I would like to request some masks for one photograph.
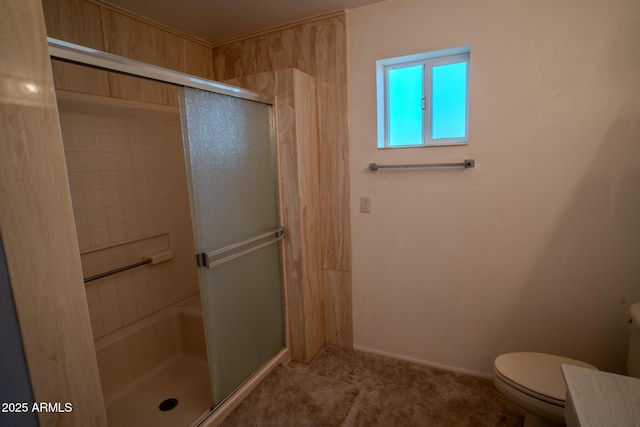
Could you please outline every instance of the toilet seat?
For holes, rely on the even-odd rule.
[[[543,353],[520,352],[504,354],[495,359],[494,370],[497,377],[518,390],[532,397],[557,407],[564,408],[565,402],[566,388],[560,368],[560,364],[565,364],[595,369],[593,365],[569,358]]]

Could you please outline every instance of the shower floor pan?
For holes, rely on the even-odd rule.
[[[135,427],[146,426],[163,427],[188,426],[200,416],[209,409],[212,401],[206,361],[199,360],[188,356],[181,356],[167,366],[120,395],[106,406],[108,425],[112,427]],[[177,405],[172,409],[164,411],[160,409],[161,404],[168,399],[177,399]]]
[[[164,310],[128,326],[110,335],[96,340],[96,353],[107,415],[109,427],[172,426],[188,426],[211,408],[212,400],[201,311],[198,296],[194,296],[178,305]]]

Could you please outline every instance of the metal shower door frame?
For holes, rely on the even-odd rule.
[[[179,86],[192,88],[248,100],[270,105],[275,109],[275,96],[267,95],[161,67],[87,47],[48,37],[47,39],[50,58],[141,78]],[[290,360],[289,345],[288,318],[286,310],[282,313],[284,324],[284,347],[249,378],[230,396],[212,409],[209,413],[204,414],[195,421],[193,425],[214,425],[221,421],[232,408],[240,403],[243,398],[272,370],[279,364]],[[279,242],[284,238],[284,230],[280,227],[268,234],[275,236],[268,244]],[[286,277],[282,276],[282,291],[286,293]],[[281,188],[278,184],[278,204],[281,204]],[[201,265],[207,268],[215,267],[219,261],[212,261],[210,266]],[[279,205],[279,213],[281,221],[282,209]],[[228,404],[231,409],[224,409]],[[281,258],[281,264],[285,261]]]

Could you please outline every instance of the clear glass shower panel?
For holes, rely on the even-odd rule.
[[[198,268],[214,401],[215,405],[219,404],[284,346],[284,326],[280,242],[267,238],[271,231],[275,237],[279,222],[277,174],[272,105],[185,87],[182,110],[186,145],[185,152],[190,168],[190,193],[197,253],[212,254],[209,262],[202,261],[207,266]]]

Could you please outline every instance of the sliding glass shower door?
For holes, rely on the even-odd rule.
[[[182,102],[183,128],[187,165],[190,170],[190,194],[202,300],[214,405],[218,405],[285,345],[280,244],[283,234],[279,224],[277,172],[272,105],[197,89],[185,88]]]

